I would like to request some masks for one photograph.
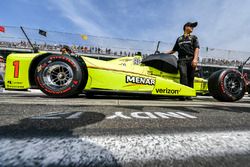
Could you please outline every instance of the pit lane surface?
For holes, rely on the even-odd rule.
[[[77,98],[58,99],[45,97],[40,91],[26,92],[15,92],[3,91],[0,95],[0,166],[81,166],[248,166],[250,162],[250,97],[244,97],[241,101],[233,103],[220,103],[209,97],[198,97],[191,101],[179,101],[175,99],[151,99],[143,100],[139,98],[123,97],[98,97],[94,99],[86,99],[83,95]]]

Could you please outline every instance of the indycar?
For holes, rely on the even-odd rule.
[[[194,84],[194,89],[179,83],[179,73],[177,67],[177,60],[174,55],[162,54],[152,54],[145,58],[139,55],[131,57],[123,57],[106,61],[92,58],[87,55],[78,56],[76,55],[59,54],[42,52],[36,53],[14,53],[9,55],[6,60],[5,83],[5,88],[9,90],[38,88],[47,95],[51,97],[73,97],[83,92],[87,95],[102,94],[127,94],[164,96],[183,96],[185,97],[194,96],[198,93],[204,94],[208,93],[208,81],[201,78],[195,77]]]
[[[197,93],[202,94],[211,94],[216,100],[230,102],[239,100],[244,96],[245,92],[250,90],[250,82],[247,78],[247,74],[243,74],[243,68],[250,57],[243,63],[239,70],[233,69],[220,70],[212,74],[208,80],[201,78],[195,77],[194,82],[194,89],[179,83],[180,76],[178,70],[177,63],[177,59],[174,55],[164,54],[158,51],[160,42],[159,40],[155,54],[150,55],[144,59],[140,54],[132,57],[123,57],[107,61],[91,58],[89,54],[78,56],[79,55],[60,54],[41,52],[32,44],[23,28],[20,27],[23,33],[27,39],[30,45],[33,49],[33,53],[13,53],[8,56],[6,62],[6,67],[4,83],[5,89],[12,90],[25,90],[34,88],[38,88],[47,95],[51,97],[73,97],[81,93],[85,93],[87,97],[93,96],[95,94],[118,94],[141,95],[145,97],[146,95],[174,97],[187,97],[196,96]]]

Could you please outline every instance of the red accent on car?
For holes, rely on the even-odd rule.
[[[73,84],[77,85],[78,83],[79,82],[75,80],[74,79]]]

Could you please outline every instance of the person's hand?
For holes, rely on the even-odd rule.
[[[192,64],[191,64],[193,68],[196,68],[198,64],[198,61],[194,59],[192,62]]]

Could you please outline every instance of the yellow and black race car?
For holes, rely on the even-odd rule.
[[[153,54],[143,59],[140,55],[132,57],[123,57],[107,61],[97,59],[88,57],[86,55],[80,56],[55,54],[42,52],[36,53],[14,53],[9,55],[6,61],[5,84],[5,89],[21,89],[38,88],[47,95],[53,97],[71,97],[84,92],[87,94],[112,93],[152,95],[169,96],[196,96],[196,92],[205,94],[208,93],[208,82],[204,79],[196,77],[194,83],[194,89],[186,86],[179,83],[179,74],[177,68],[177,61],[176,56],[164,54]]]

